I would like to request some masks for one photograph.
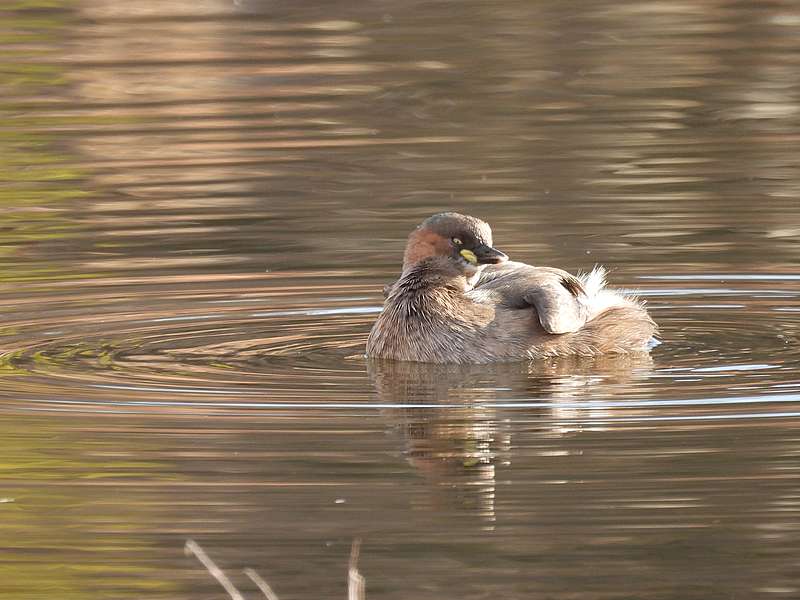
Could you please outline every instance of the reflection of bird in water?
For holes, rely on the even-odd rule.
[[[582,415],[592,419],[606,415],[603,408],[576,408],[573,403],[614,395],[616,391],[648,373],[653,361],[647,354],[587,358],[571,357],[555,360],[482,365],[436,364],[372,359],[368,361],[369,374],[381,403],[388,405],[384,413],[403,438],[406,458],[430,482],[435,492],[431,501],[457,505],[476,512],[487,520],[494,520],[496,485],[499,471],[510,469],[513,456],[512,435],[515,417],[524,417],[526,430],[547,436],[563,436],[580,430],[574,421]],[[529,407],[532,402],[546,406]],[[519,409],[508,405],[519,404]]]
[[[371,357],[437,363],[485,363],[571,355],[588,356],[645,352],[655,332],[655,325],[641,304],[632,298],[605,288],[605,273],[599,268],[581,278],[557,269],[508,262],[505,254],[491,247],[492,235],[490,227],[481,220],[455,213],[441,213],[428,218],[408,238],[401,278],[387,289],[387,301],[367,341],[367,354]]]

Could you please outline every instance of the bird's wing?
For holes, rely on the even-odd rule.
[[[475,287],[477,293],[490,292],[501,304],[510,308],[522,309],[531,307],[535,309],[542,327],[549,333],[558,334],[578,331],[586,322],[589,315],[584,288],[580,280],[565,271],[559,269],[544,267],[535,267],[521,263],[510,262],[495,266],[490,266],[485,269]]]

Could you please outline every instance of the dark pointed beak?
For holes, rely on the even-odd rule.
[[[474,252],[479,264],[497,264],[505,262],[508,260],[508,256],[504,253],[496,249],[486,245],[481,245],[476,247]]]

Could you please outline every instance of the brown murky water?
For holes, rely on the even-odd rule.
[[[0,307],[1,595],[10,599],[218,599],[226,594],[182,545],[196,539],[250,599],[260,594],[241,570],[255,568],[282,599],[345,598],[350,542],[359,537],[368,600],[480,598],[709,600],[800,597],[800,200],[800,12],[795,1],[583,2],[288,2],[280,0],[11,0],[0,7]],[[366,334],[381,303],[381,286],[396,275],[405,234],[423,217],[445,208],[471,213],[493,224],[497,245],[518,260],[579,270],[605,263],[616,285],[639,290],[662,329],[662,341],[649,358],[505,365],[477,368],[368,363],[362,356]]]

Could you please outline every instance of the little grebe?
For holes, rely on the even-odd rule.
[[[656,326],[638,299],[605,288],[605,271],[598,267],[588,274],[576,277],[560,269],[509,262],[506,255],[492,247],[492,233],[488,224],[474,217],[448,212],[430,216],[410,234],[405,251],[402,274],[399,280],[387,288],[385,305],[370,333],[367,343],[367,355],[371,357],[434,363],[483,363],[563,356],[594,356],[602,354],[644,352],[656,332]]]

